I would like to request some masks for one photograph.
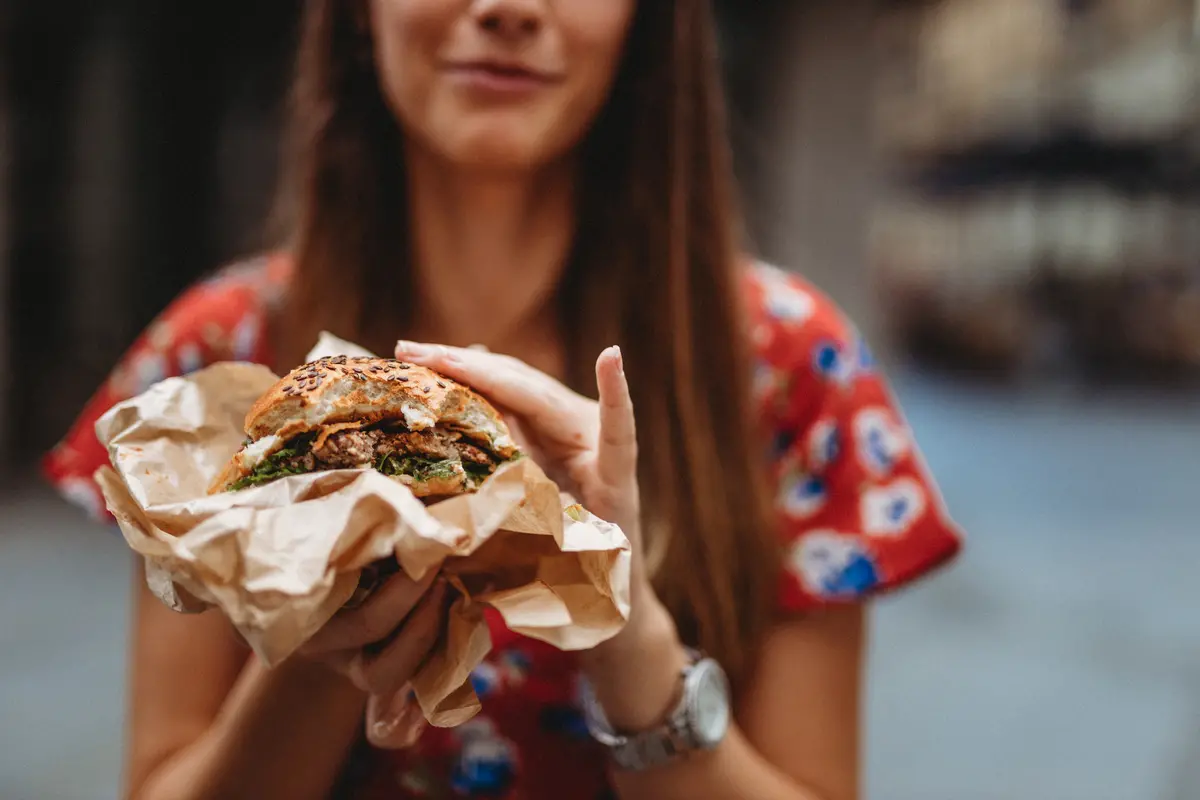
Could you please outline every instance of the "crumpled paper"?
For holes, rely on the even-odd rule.
[[[94,474],[129,546],[145,558],[148,586],[165,604],[182,613],[216,607],[226,614],[263,662],[273,666],[289,656],[349,600],[362,568],[391,554],[413,580],[439,567],[458,590],[444,635],[411,684],[428,723],[450,727],[469,720],[481,707],[468,678],[491,648],[483,606],[497,608],[510,629],[565,650],[588,649],[618,633],[629,615],[630,546],[622,530],[577,506],[528,457],[502,466],[477,492],[426,506],[403,485],[369,468],[292,476],[237,492],[207,495],[208,484],[242,444],[244,416],[253,402],[279,379],[268,368],[244,363],[219,363],[188,376],[168,379],[110,410],[96,424],[97,437],[108,448],[111,464]],[[371,355],[361,348],[324,333],[308,360],[335,355]]]

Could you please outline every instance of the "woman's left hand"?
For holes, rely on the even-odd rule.
[[[633,409],[619,348],[612,346],[601,353],[596,363],[599,403],[570,390],[560,382],[513,357],[472,348],[459,348],[402,341],[397,345],[396,358],[431,368],[477,390],[504,412],[514,434],[528,454],[555,480],[594,514],[621,527],[633,545],[634,593],[640,594],[645,581],[641,563],[640,504],[637,476],[637,442]]]
[[[620,634],[581,655],[581,664],[611,722],[632,730],[647,729],[660,722],[678,690],[678,675],[687,658],[677,638],[675,624],[653,590],[644,567],[637,474],[637,446],[634,414],[619,347],[606,348],[595,363],[599,402],[577,394],[549,376],[512,357],[481,350],[399,342],[396,357],[429,367],[478,390],[505,412],[515,437],[523,438],[528,454],[592,513],[621,527],[631,542],[631,617]]]

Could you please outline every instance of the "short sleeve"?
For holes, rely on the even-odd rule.
[[[784,613],[801,611],[831,603],[853,601],[904,586],[950,560],[961,549],[961,537],[920,454],[909,427],[859,333],[828,300],[798,278],[771,270],[761,275],[754,336],[758,351],[756,393],[773,434],[770,457],[776,482],[776,504],[785,551],[780,603]]]
[[[65,498],[86,510],[96,520],[111,520],[92,474],[109,460],[106,451],[95,435],[95,422],[116,404],[139,394],[155,383],[173,376],[183,375],[224,359],[267,363],[269,358],[263,275],[265,265],[249,262],[229,267],[182,293],[136,340],[88,402],[61,441],[42,459],[42,473]]]

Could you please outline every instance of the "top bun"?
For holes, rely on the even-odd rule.
[[[403,421],[410,430],[421,431],[440,425],[460,431],[470,438],[485,442],[496,455],[506,458],[516,454],[517,448],[503,419],[493,406],[476,392],[428,368],[392,359],[336,356],[319,359],[293,370],[262,396],[249,411],[245,421],[245,433],[253,442],[272,436],[282,440],[335,423],[354,422],[368,424],[387,419]]]

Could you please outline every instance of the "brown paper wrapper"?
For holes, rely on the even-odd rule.
[[[263,662],[273,666],[289,656],[351,598],[363,567],[393,554],[402,569],[415,580],[439,566],[461,593],[451,608],[446,633],[411,684],[426,718],[434,726],[453,726],[470,719],[480,708],[468,677],[491,648],[482,606],[494,606],[512,630],[565,650],[588,649],[616,634],[628,618],[630,547],[622,531],[574,504],[527,458],[502,466],[477,492],[426,506],[401,484],[373,470],[343,470],[287,477],[266,485],[210,496],[206,487],[241,445],[244,416],[253,402],[279,379],[264,367],[240,363],[219,363],[186,377],[169,379],[110,410],[96,425],[98,438],[108,449],[112,466],[99,469],[95,476],[129,546],[145,558],[148,587],[168,606],[183,613],[216,607],[226,614]],[[324,334],[309,359],[330,355],[370,355],[360,348]]]

